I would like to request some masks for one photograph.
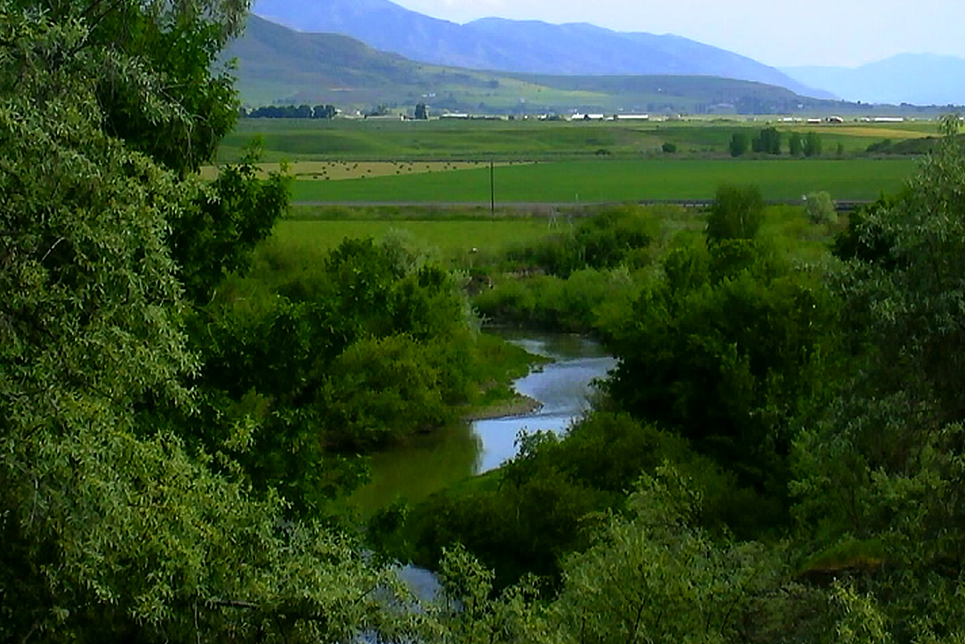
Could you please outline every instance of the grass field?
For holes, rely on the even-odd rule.
[[[497,202],[570,203],[713,198],[717,186],[727,183],[759,185],[766,199],[796,199],[811,191],[826,190],[836,199],[875,199],[883,192],[895,192],[914,171],[915,161],[908,159],[891,160],[853,159],[849,160],[759,160],[735,161],[691,160],[664,161],[574,161],[500,167],[495,170],[495,197]],[[296,181],[293,186],[293,202],[367,202],[482,203],[490,200],[489,168],[479,168],[337,181]]]
[[[468,161],[493,158],[530,161],[593,157],[601,153],[618,157],[660,156],[662,143],[669,142],[677,146],[679,155],[708,155],[727,156],[727,144],[734,132],[743,131],[751,135],[760,128],[773,126],[786,133],[816,130],[821,134],[826,154],[835,153],[839,142],[847,155],[862,154],[870,144],[886,139],[901,140],[937,134],[937,125],[931,121],[879,124],[854,123],[815,125],[803,123],[781,123],[777,119],[733,117],[692,119],[678,121],[544,122],[533,120],[499,121],[397,121],[266,119],[242,119],[222,143],[218,157],[219,162],[237,161],[241,156],[243,148],[256,137],[260,138],[268,161],[358,161],[459,160]]]

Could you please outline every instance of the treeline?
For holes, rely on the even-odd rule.
[[[243,107],[239,108],[239,115],[243,118],[288,118],[311,119],[333,119],[341,112],[334,105],[328,104],[311,106],[306,104],[296,105],[277,105],[263,106],[249,109]]]
[[[781,155],[783,150],[782,133],[775,128],[771,127],[761,130],[753,137],[744,132],[736,132],[732,135],[728,148],[731,156],[736,157],[742,156],[751,151],[757,153],[772,155]],[[787,153],[792,156],[798,157],[802,156],[806,157],[819,156],[823,151],[823,143],[819,133],[812,131],[803,134],[796,132],[791,132],[788,137],[787,148]],[[839,156],[843,151],[843,147],[839,143],[838,152]]]

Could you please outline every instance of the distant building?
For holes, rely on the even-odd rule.
[[[615,114],[613,118],[616,120],[649,120],[650,118],[648,114]]]
[[[606,119],[606,116],[603,114],[589,113],[576,113],[571,116],[568,120],[575,121],[591,121],[595,120],[602,121]]]

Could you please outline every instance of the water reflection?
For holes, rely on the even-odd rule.
[[[483,451],[476,474],[495,468],[516,454],[515,439],[520,430],[530,432],[544,430],[562,433],[589,408],[593,381],[606,377],[608,371],[616,365],[615,359],[607,355],[597,343],[577,335],[507,335],[506,339],[535,354],[554,358],[553,362],[515,382],[516,391],[542,402],[542,407],[532,414],[496,419],[475,421],[472,426],[474,431],[481,439]]]
[[[476,421],[419,438],[406,446],[376,455],[372,460],[372,481],[353,495],[351,501],[365,515],[398,500],[419,501],[432,493],[470,476],[495,468],[516,454],[515,441],[519,431],[548,430],[561,433],[588,408],[594,379],[604,378],[616,362],[598,344],[580,336],[552,334],[541,335],[527,334],[503,334],[506,339],[535,354],[547,356],[556,360],[516,381],[515,387],[522,394],[540,401],[543,405],[538,411],[526,415]]]
[[[353,494],[350,500],[365,516],[396,501],[404,500],[414,502],[425,498],[431,494],[469,476],[478,471],[483,447],[480,437],[475,434],[468,423],[460,423],[455,426],[438,432],[417,437],[406,445],[374,455],[371,459],[372,480]]]

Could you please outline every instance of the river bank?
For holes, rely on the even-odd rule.
[[[372,480],[353,494],[349,501],[364,517],[400,500],[415,504],[435,492],[495,468],[516,454],[516,440],[520,432],[547,431],[562,432],[589,408],[595,380],[605,377],[616,361],[605,353],[600,345],[584,337],[564,334],[508,333],[500,334],[509,342],[540,358],[529,372],[513,382],[514,398],[472,410],[466,421],[440,431],[418,437],[403,446],[373,455],[371,459]]]

